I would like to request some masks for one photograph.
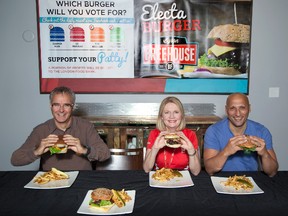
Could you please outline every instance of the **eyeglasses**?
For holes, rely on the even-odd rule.
[[[73,108],[73,104],[69,104],[67,103],[62,105],[58,103],[54,103],[51,105],[53,109],[57,109],[57,110],[61,108],[63,108],[65,110],[69,110]]]

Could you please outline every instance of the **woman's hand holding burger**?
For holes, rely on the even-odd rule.
[[[152,148],[155,149],[159,150],[159,149],[163,148],[166,144],[165,139],[165,135],[169,133],[167,131],[164,131],[160,132],[160,133],[156,139],[154,144]]]
[[[167,131],[162,131],[156,139],[153,148],[158,150],[164,147],[165,146],[167,146],[171,148],[178,148],[180,147],[188,152],[188,154],[193,155],[196,151],[194,148],[193,144],[191,142],[185,135],[182,131],[172,133]]]
[[[193,154],[197,151],[196,150],[193,145],[192,143],[185,135],[182,131],[178,132],[177,131],[177,135],[181,138],[181,144],[182,142],[181,148],[186,150],[187,151],[189,155],[195,155]]]

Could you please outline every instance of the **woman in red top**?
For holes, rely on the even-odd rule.
[[[200,161],[198,152],[198,141],[195,132],[185,127],[186,127],[185,115],[183,106],[181,102],[178,98],[174,97],[166,97],[162,102],[160,106],[156,125],[156,129],[152,130],[149,135],[148,139],[147,148],[145,159],[143,166],[145,172],[150,172],[154,167],[155,169],[168,168],[181,170],[190,168],[189,169],[193,175],[198,175],[201,169]],[[169,133],[175,133],[179,135],[181,139],[182,144],[180,148],[171,148],[166,146],[165,143],[164,136]]]

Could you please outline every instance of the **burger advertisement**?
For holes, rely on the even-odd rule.
[[[37,0],[38,6],[39,49],[41,92],[48,93],[58,85],[74,86],[75,93],[174,93],[215,94],[229,94],[234,92],[249,93],[250,57],[252,22],[253,0],[135,0],[97,1],[87,0],[77,1]]]
[[[248,93],[248,84],[250,60],[250,46],[251,30],[252,8],[252,1],[193,1],[189,0],[169,1],[170,0],[153,2],[145,1],[136,1],[135,14],[141,14],[136,17],[135,35],[139,35],[139,41],[135,42],[135,59],[135,70],[140,78],[165,78],[172,92],[183,89],[183,92],[192,92],[196,89],[201,89],[202,93],[227,93],[235,91]]]

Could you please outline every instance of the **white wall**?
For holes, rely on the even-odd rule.
[[[22,144],[35,126],[51,117],[49,108],[48,95],[39,93],[38,47],[37,40],[36,5],[36,0],[0,0],[0,66],[0,94],[1,98],[0,113],[1,117],[0,128],[1,145],[0,156],[0,170],[29,170],[38,168],[38,162],[22,167],[14,167],[9,163],[12,152]],[[253,0],[253,9],[251,52],[250,98],[252,106],[251,118],[264,124],[269,128],[273,135],[274,146],[280,165],[280,170],[288,170],[288,146],[286,142],[286,124],[288,120],[286,113],[288,109],[287,73],[287,43],[288,33],[286,21],[288,17],[288,0]],[[77,95],[77,102],[159,102],[168,95],[134,94],[107,95],[95,94]],[[185,103],[214,103],[216,107],[216,114],[223,118],[226,95],[176,95]],[[269,98],[269,87],[280,87],[280,98]],[[26,30],[35,33],[35,39],[30,42],[24,41],[22,35]]]

